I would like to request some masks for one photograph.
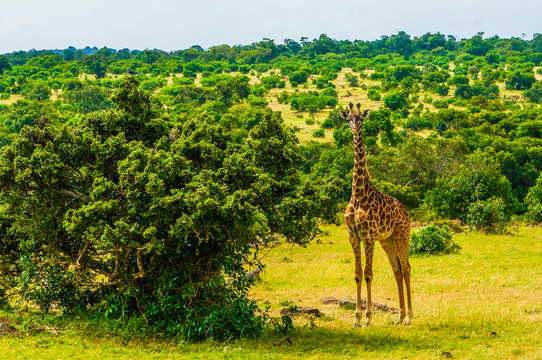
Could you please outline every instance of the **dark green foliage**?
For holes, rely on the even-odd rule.
[[[450,83],[457,86],[462,85],[469,85],[470,81],[468,77],[463,75],[455,75],[450,79]]]
[[[412,233],[409,249],[409,255],[435,255],[456,253],[461,250],[461,246],[452,239],[451,228],[444,224],[441,229],[436,225],[428,225],[428,226]]]
[[[373,88],[369,88],[367,97],[372,100],[377,101],[378,101],[381,99],[381,95],[379,91]]]
[[[483,56],[487,54],[492,48],[492,47],[488,40],[482,40],[482,36],[475,36],[470,39],[467,42],[464,48],[465,51],[470,54],[476,56]]]
[[[447,96],[449,92],[450,88],[450,87],[443,84],[436,85],[435,92],[441,96]]]
[[[296,86],[299,84],[304,84],[307,80],[310,74],[307,71],[303,70],[298,70],[300,71],[296,71],[290,75],[289,79],[292,84],[292,86]]]
[[[335,129],[333,133],[334,142],[338,147],[342,147],[353,142],[352,138],[352,134],[350,128],[348,124],[343,124],[342,127]]]
[[[448,218],[459,219],[468,223],[469,210],[477,203],[481,201],[486,201],[491,198],[497,198],[501,200],[504,205],[503,211],[504,217],[508,218],[518,208],[519,204],[513,194],[510,182],[501,173],[494,154],[478,151],[468,157],[466,162],[455,176],[448,178],[440,178],[437,180],[436,187],[427,194],[426,200],[432,209],[440,216]],[[479,213],[479,208],[475,210]]]
[[[394,127],[390,119],[391,113],[388,109],[384,108],[380,108],[379,110],[375,110],[371,112],[369,118],[364,121],[363,126],[363,132],[364,136],[377,137],[381,132],[388,133],[392,131]]]
[[[480,200],[468,206],[467,223],[471,228],[488,233],[502,234],[506,232],[507,224],[509,220],[509,212],[507,209],[503,199],[498,197],[492,197],[486,200]]]
[[[469,85],[458,85],[455,91],[454,95],[463,99],[470,99],[474,96],[478,94],[478,93],[477,89]]]
[[[12,69],[12,67],[9,61],[8,57],[4,56],[0,56],[0,75],[1,75],[6,71],[8,71]]]
[[[397,185],[384,180],[383,181],[375,180],[373,182],[377,189],[382,192],[386,194],[390,195],[398,199],[408,210],[412,210],[416,208],[420,205],[421,201],[419,195],[411,186],[407,186]]]
[[[303,181],[295,168],[301,159],[295,134],[283,126],[281,118],[268,112],[252,129],[248,140],[232,141],[233,134],[211,120],[191,119],[177,125],[160,116],[160,106],[153,103],[133,76],[125,80],[112,98],[117,107],[113,110],[89,114],[76,126],[56,125],[46,119],[40,120],[35,127],[25,127],[12,143],[1,148],[0,179],[3,203],[0,214],[0,262],[9,265],[9,271],[2,270],[0,285],[15,284],[24,298],[33,300],[46,310],[55,304],[67,312],[81,310],[97,311],[109,318],[128,318],[142,316],[153,326],[160,326],[164,332],[198,340],[211,337],[222,341],[234,337],[257,335],[262,329],[265,321],[254,302],[245,295],[252,281],[246,278],[246,268],[260,264],[255,255],[260,245],[281,236],[293,243],[304,244],[313,238],[322,219],[334,220],[338,210],[335,204],[341,186],[334,179]]]
[[[539,83],[527,90],[524,94],[529,100],[530,101],[534,103],[540,103],[542,99],[542,85]]]
[[[279,76],[274,75],[272,76],[266,76],[261,78],[261,83],[266,89],[279,88],[284,88],[285,86],[285,81],[280,78]]]
[[[409,77],[412,78],[421,78],[421,74],[419,70],[413,66],[411,65],[397,65],[399,66],[395,66],[391,71],[391,74],[396,81],[401,81]]]
[[[57,121],[59,118],[59,114],[50,102],[33,100],[21,100],[16,102],[2,112],[1,119],[3,124],[10,132],[17,133],[26,125],[33,126],[40,118],[45,117],[49,118],[52,121]]]
[[[408,104],[408,100],[406,95],[402,93],[391,93],[383,97],[383,99],[384,105],[392,111],[405,108]]]
[[[108,61],[105,57],[101,56],[98,54],[94,54],[86,57],[83,61],[83,63],[86,68],[88,72],[95,75],[98,80],[105,77],[107,69]]]
[[[47,100],[51,97],[52,93],[51,88],[46,82],[38,80],[29,84],[22,90],[21,94],[25,96],[28,99],[32,100],[43,101]]]
[[[424,74],[422,79],[421,82],[423,85],[425,89],[435,91],[439,85],[443,85],[447,80],[450,76],[448,72],[444,71],[440,70],[442,71],[431,71]]]
[[[102,87],[95,85],[73,86],[78,83],[73,83],[68,85],[63,93],[63,96],[66,103],[74,105],[81,113],[85,114],[96,111],[109,109],[113,107],[113,103],[109,99],[109,91]]]
[[[323,129],[317,129],[312,135],[313,137],[322,138],[325,136],[325,133]]]
[[[329,107],[334,108],[338,102],[337,97],[337,93],[333,88],[329,88],[319,93],[315,91],[303,92],[294,93],[290,95],[290,105],[293,110],[302,111],[309,111],[310,113],[314,113],[324,109],[324,108]]]
[[[511,74],[506,82],[506,86],[511,89],[522,90],[530,89],[531,87],[536,81],[535,77],[532,73],[528,73],[516,71]]]
[[[525,199],[525,203],[527,211],[526,216],[528,219],[537,223],[542,223],[542,177],[539,176],[534,186],[530,188],[527,195]]]
[[[407,120],[404,127],[407,129],[411,129],[415,131],[417,131],[425,129],[429,129],[433,128],[433,125],[431,121],[423,117],[416,116],[412,116],[407,119]]]

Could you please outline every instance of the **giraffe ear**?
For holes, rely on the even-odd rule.
[[[346,120],[348,116],[346,112],[344,110],[340,110],[339,113],[342,118]]]
[[[364,118],[368,117],[371,111],[370,109],[367,109],[360,115]]]

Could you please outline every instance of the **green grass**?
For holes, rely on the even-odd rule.
[[[23,335],[19,337],[8,335],[0,336],[0,359],[7,359],[308,359],[443,359],[451,356],[455,359],[542,359],[542,228],[520,228],[516,235],[492,236],[475,233],[454,235],[454,239],[463,247],[458,255],[419,257],[411,258],[414,314],[412,325],[408,327],[391,325],[396,315],[377,311],[370,328],[352,329],[353,311],[321,303],[322,297],[354,298],[353,259],[344,226],[325,229],[330,233],[305,248],[285,244],[270,250],[263,260],[267,265],[260,282],[253,288],[251,295],[261,303],[269,305],[271,315],[276,316],[284,303],[294,303],[300,306],[317,307],[326,316],[314,321],[315,329],[306,318],[296,318],[297,329],[291,335],[293,344],[273,345],[284,337],[270,333],[262,338],[223,343],[188,344],[143,337],[139,334],[120,329],[105,331],[76,319],[67,320],[32,312],[23,314],[5,313],[0,315],[19,318]],[[373,291],[375,301],[397,307],[397,292],[390,267],[381,248],[377,246],[375,253]],[[68,329],[57,336],[50,331],[24,333],[33,322]]]

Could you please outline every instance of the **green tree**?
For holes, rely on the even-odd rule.
[[[537,81],[532,73],[527,73],[519,71],[514,71],[508,78],[506,82],[506,86],[511,89],[522,90],[530,89],[532,85]]]
[[[260,246],[281,236],[293,243],[304,244],[313,238],[322,219],[333,219],[338,210],[333,200],[340,189],[337,180],[303,181],[295,168],[301,158],[295,134],[283,125],[279,115],[270,112],[251,130],[249,138],[241,143],[232,141],[232,135],[219,125],[204,119],[188,119],[180,125],[160,116],[160,104],[154,105],[133,76],[125,80],[112,98],[116,105],[116,109],[89,114],[72,128],[41,119],[35,128],[26,127],[12,143],[0,149],[0,185],[2,205],[0,209],[0,261],[9,268],[2,270],[0,284],[15,284],[24,299],[31,299],[47,310],[54,302],[65,311],[84,310],[97,311],[110,318],[129,318],[143,316],[148,324],[165,332],[196,340],[212,337],[220,340],[257,334],[262,329],[263,320],[255,303],[245,295],[252,281],[246,278],[247,269],[260,264],[255,256]]]
[[[538,223],[542,223],[542,177],[539,176],[534,186],[530,188],[524,201],[527,211],[525,215],[530,220]]]
[[[469,156],[456,175],[450,178],[441,178],[437,179],[436,187],[427,194],[426,202],[439,216],[454,219],[460,219],[465,222],[469,221],[469,214],[479,213],[478,206],[496,204],[496,200],[492,200],[488,203],[478,203],[493,198],[503,202],[503,218],[508,219],[511,214],[518,209],[519,204],[512,192],[512,188],[508,179],[500,173],[499,165],[495,159],[496,153],[490,151],[486,153],[478,150]]]
[[[435,89],[436,93],[440,95],[441,96],[447,96],[449,92],[450,88],[450,87],[443,84],[438,84]]]
[[[371,87],[372,88],[369,88],[367,96],[368,98],[375,101],[379,101],[381,99],[381,95],[379,91]]]
[[[105,77],[107,69],[108,61],[105,57],[101,56],[98,54],[93,54],[84,58],[83,63],[89,73],[96,75],[97,80]]]
[[[482,39],[483,33],[478,33],[477,35],[467,40],[464,48],[465,52],[475,56],[485,56],[492,48],[490,41]]]
[[[406,96],[402,93],[396,92],[384,96],[383,101],[385,106],[391,110],[394,111],[396,110],[405,108],[408,104],[408,100]]]
[[[403,31],[399,31],[398,34],[391,37],[385,41],[386,47],[393,51],[398,53],[407,58],[412,54],[412,41],[409,34]]]
[[[307,71],[303,70],[298,70],[300,71],[296,71],[290,75],[289,79],[292,84],[292,86],[296,86],[299,84],[304,84],[307,80],[308,79],[310,74]]]
[[[114,105],[109,99],[109,92],[105,88],[94,85],[84,85],[79,88],[75,88],[72,90],[68,90],[63,93],[65,102],[76,106],[81,113],[86,114],[95,111],[110,109]]]
[[[2,55],[1,57],[0,55],[0,75],[1,75],[6,71],[8,71],[12,69],[12,67],[9,61],[9,58],[7,57]]]
[[[458,85],[456,89],[454,94],[456,97],[460,97],[464,99],[470,99],[474,96],[476,95],[476,91],[472,86],[468,85]]]
[[[32,100],[43,101],[49,100],[52,94],[51,87],[44,81],[39,80],[29,84],[25,87],[21,93],[28,99]]]
[[[524,95],[532,102],[535,103],[539,103],[542,99],[542,84],[538,83],[536,85],[525,91]]]
[[[492,197],[486,200],[480,200],[468,206],[467,223],[471,228],[488,233],[503,234],[506,230],[509,218],[509,214],[507,214],[507,207],[502,198],[496,197]]]

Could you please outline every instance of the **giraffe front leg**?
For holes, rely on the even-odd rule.
[[[363,272],[361,264],[361,251],[358,245],[357,249],[357,253],[355,256],[355,271],[356,293],[356,308],[355,313],[354,328],[359,327],[360,325],[362,315],[363,311],[361,304],[361,296],[362,286]]]
[[[371,284],[372,286],[372,264],[373,260],[374,240],[365,244],[365,250],[366,264],[364,272],[365,279],[367,286],[367,292],[366,317],[364,326],[367,327],[369,326],[372,319],[373,312],[372,309]]]
[[[357,290],[356,299],[356,303],[355,318],[354,322],[353,327],[356,328],[360,326],[361,318],[362,318],[363,310],[361,304],[361,293],[362,277],[361,264],[360,267],[360,274],[355,276],[356,286]],[[356,271],[356,274],[358,274],[358,271]]]
[[[362,315],[361,298],[361,291],[363,275],[363,271],[361,265],[361,249],[359,241],[357,242],[353,239],[351,239],[351,243],[354,254],[355,260],[355,272],[356,294],[356,304],[355,317],[353,327],[356,328],[360,326],[361,319]]]

